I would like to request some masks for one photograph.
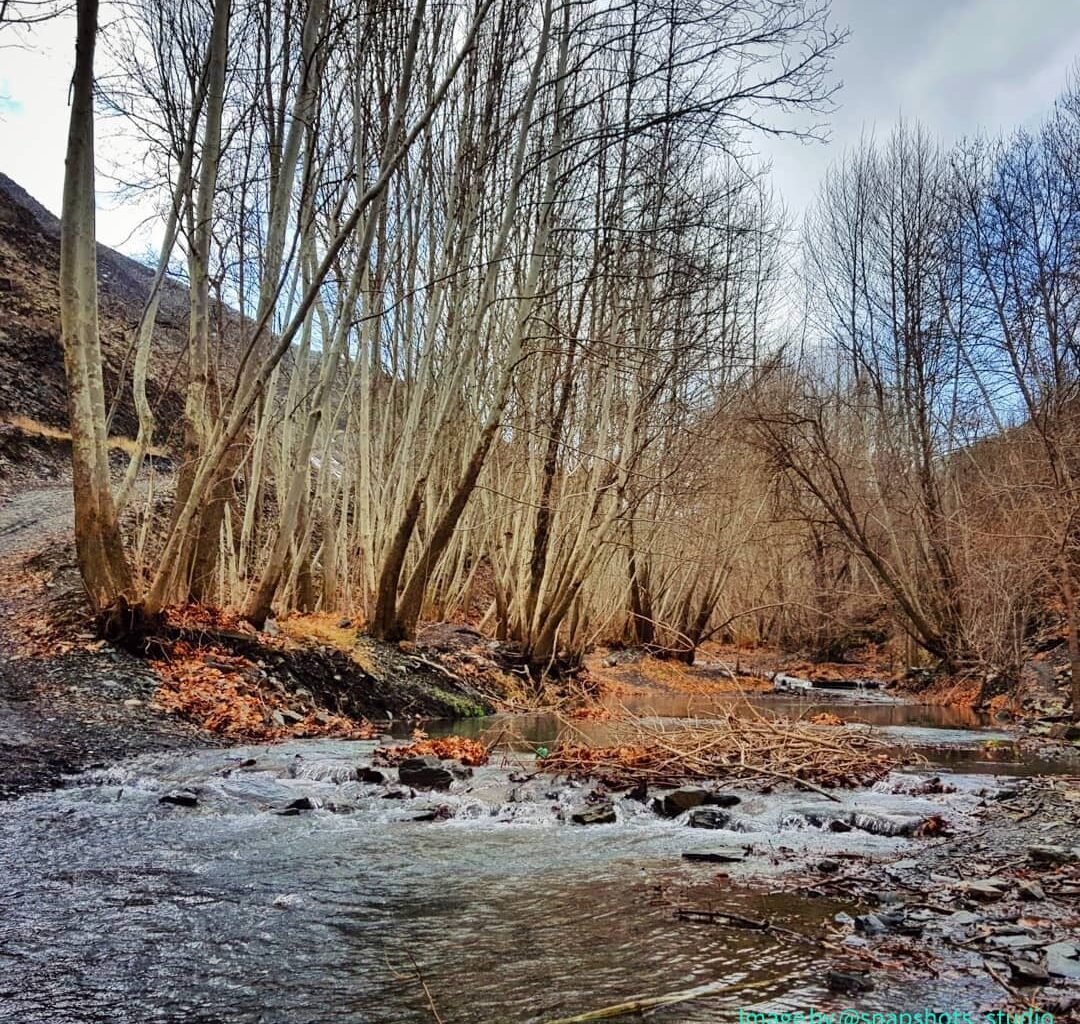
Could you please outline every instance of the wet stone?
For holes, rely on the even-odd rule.
[[[363,783],[377,785],[386,782],[386,777],[384,773],[369,766],[358,769],[357,774],[357,780]]]
[[[684,860],[695,862],[722,863],[736,863],[744,861],[746,857],[745,852],[739,849],[706,849],[708,850],[687,851],[682,854]]]
[[[706,806],[714,806],[724,808],[735,806],[741,803],[741,797],[734,793],[721,791],[709,794],[705,802]]]
[[[614,823],[616,819],[615,807],[610,803],[603,803],[597,805],[580,807],[571,812],[570,819],[573,824],[580,825],[593,825]]]
[[[298,815],[302,812],[315,810],[322,807],[322,803],[316,798],[305,796],[294,800],[283,809],[277,813],[282,816],[294,816]]]
[[[159,803],[173,805],[183,807],[195,807],[198,803],[198,797],[196,793],[189,790],[174,790],[162,795],[159,799]]]
[[[923,817],[860,811],[853,814],[849,823],[860,830],[876,835],[889,836],[910,836],[916,834],[925,821]]]
[[[691,810],[688,822],[690,826],[695,828],[718,829],[741,832],[755,832],[760,831],[756,825],[742,816],[721,808],[711,807],[699,807]]]
[[[702,788],[690,787],[682,787],[664,794],[655,801],[654,806],[659,813],[667,817],[675,817],[684,812],[705,804],[709,795],[708,791]]]
[[[455,778],[455,774],[449,769],[443,766],[438,758],[430,756],[408,758],[399,765],[398,772],[399,781],[403,784],[420,789],[431,789],[444,790],[449,789]]]
[[[443,821],[448,820],[453,817],[453,810],[447,805],[440,805],[436,807],[428,809],[413,817],[412,820],[418,822],[426,822]]]
[[[826,984],[829,990],[833,992],[847,994],[857,994],[872,991],[874,986],[868,975],[851,971],[829,970],[826,975]]]

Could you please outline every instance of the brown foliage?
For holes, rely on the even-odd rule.
[[[301,720],[286,725],[275,719],[274,713],[297,713],[282,694],[271,688],[262,686],[255,667],[248,659],[230,654],[218,647],[179,642],[173,645],[169,658],[153,663],[162,681],[155,698],[158,704],[184,716],[207,730],[232,739],[260,739],[271,740],[301,737],[334,736],[355,739],[370,738],[374,731],[370,725],[315,709],[308,709]]]
[[[489,754],[487,747],[478,740],[457,736],[449,736],[435,739],[419,739],[410,744],[401,746],[381,747],[375,751],[373,762],[380,765],[394,766],[411,757],[434,756],[440,759],[458,760],[464,765],[472,767],[480,766],[489,763]]]

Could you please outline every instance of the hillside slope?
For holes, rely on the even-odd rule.
[[[60,253],[59,220],[12,180],[0,172],[0,421],[13,422],[22,417],[51,428],[64,429],[67,423],[66,390],[60,332],[58,273]],[[101,336],[107,401],[112,401],[123,372],[126,380],[112,424],[113,435],[133,437],[137,430],[137,417],[130,393],[130,366],[123,365],[154,274],[149,268],[103,245],[97,246]],[[183,353],[186,339],[187,289],[172,280],[163,288],[148,393],[161,424],[175,423],[182,411]]]

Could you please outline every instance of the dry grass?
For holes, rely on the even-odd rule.
[[[654,690],[703,696],[772,690],[772,683],[763,677],[753,676],[731,676],[718,673],[715,665],[687,665],[679,661],[644,656],[634,661],[614,666],[606,666],[601,655],[587,661],[590,676],[600,684],[602,692],[609,695],[638,694]]]
[[[379,675],[370,643],[358,636],[357,625],[341,626],[341,614],[316,613],[306,614],[295,613],[277,621],[280,629],[290,639],[303,644],[314,643],[332,647],[345,653],[365,672],[372,675]]]
[[[71,437],[70,432],[19,414],[7,414],[0,417],[0,423],[17,429],[26,434],[70,443]],[[135,451],[136,443],[134,439],[121,436],[115,436],[108,439],[108,445],[111,449],[118,450],[131,454]],[[167,456],[168,452],[163,448],[151,445],[147,450],[148,454],[159,457]]]

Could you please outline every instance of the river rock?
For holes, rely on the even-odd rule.
[[[960,910],[953,913],[944,918],[944,923],[959,926],[966,927],[980,923],[984,920],[983,915],[964,910]]]
[[[802,805],[790,808],[785,816],[816,827],[823,827],[829,825],[838,820],[836,810],[827,805]]]
[[[1018,892],[1026,899],[1040,901],[1046,898],[1045,892],[1038,882],[1030,880],[1020,880],[1017,884]]]
[[[1023,985],[1046,984],[1050,979],[1047,970],[1037,963],[1024,960],[1010,960],[1009,965],[1013,980]]]
[[[1077,850],[1055,845],[1034,845],[1028,848],[1028,859],[1035,864],[1047,866],[1063,865],[1075,862],[1078,858]]]
[[[705,801],[705,805],[726,808],[735,806],[741,803],[741,797],[737,794],[726,791],[709,792]]]
[[[455,778],[454,772],[442,765],[438,758],[430,756],[408,758],[399,765],[398,772],[399,781],[403,784],[420,789],[430,789],[445,790],[449,789]]]
[[[305,796],[294,800],[283,809],[274,813],[280,816],[297,816],[304,812],[318,809],[322,807],[322,802],[315,798]]]
[[[428,822],[448,820],[454,816],[452,808],[447,805],[439,805],[439,806],[425,810],[421,813],[413,817],[412,821],[423,822]]]
[[[705,849],[707,850],[686,851],[681,855],[684,860],[695,862],[722,863],[736,863],[744,861],[746,857],[745,851],[738,849]]]
[[[865,974],[852,971],[829,970],[825,978],[828,989],[833,992],[847,994],[855,994],[868,992],[873,990],[873,981]]]
[[[851,825],[860,830],[871,834],[891,837],[898,836],[910,836],[916,834],[926,819],[921,816],[890,814],[879,812],[855,811],[848,820]]]
[[[316,798],[305,796],[292,801],[285,809],[294,809],[300,811],[306,811],[319,809],[323,804]]]
[[[361,767],[357,772],[357,777],[358,781],[368,784],[378,785],[386,782],[386,777],[384,773],[376,769],[369,766]]]
[[[1006,935],[991,935],[986,940],[986,944],[994,949],[1013,950],[1027,950],[1041,946],[1041,941],[1029,935],[1021,934],[1008,934]]]
[[[195,792],[188,790],[174,790],[162,795],[159,799],[159,803],[185,807],[195,807],[198,803],[198,797]]]
[[[1080,980],[1080,951],[1076,945],[1066,942],[1058,942],[1044,947],[1046,970],[1052,975],[1072,980]]]
[[[747,833],[760,831],[756,824],[742,816],[721,808],[704,806],[691,809],[688,821],[690,826],[696,828],[719,829]]]
[[[702,788],[690,787],[682,787],[663,794],[654,804],[657,812],[667,817],[675,817],[684,812],[705,804],[709,795],[708,791]]]
[[[880,935],[885,934],[888,930],[886,923],[876,914],[857,915],[854,922],[856,930],[866,935]]]
[[[998,877],[986,878],[988,879],[967,880],[962,883],[960,888],[966,894],[974,899],[986,902],[1001,899],[1009,885],[1006,880]]]
[[[614,807],[610,802],[595,805],[583,806],[572,811],[570,817],[572,823],[578,825],[593,825],[614,823],[617,819]]]

